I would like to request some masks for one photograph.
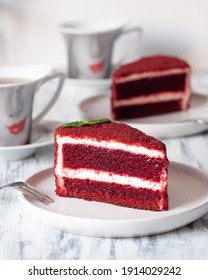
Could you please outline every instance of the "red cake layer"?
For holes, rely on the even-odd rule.
[[[79,198],[91,201],[92,200],[96,201],[101,202],[109,203],[121,206],[142,209],[155,210],[155,211],[168,209],[168,199],[166,191],[154,191],[146,189],[136,189],[129,186],[125,186],[117,184],[110,184],[102,182],[98,182],[89,180],[81,180],[66,178],[64,178],[65,192],[58,188],[56,189],[56,193],[61,196],[72,197]],[[161,207],[161,199],[163,203]],[[56,184],[58,185],[58,181]]]
[[[91,146],[82,145],[64,144],[63,151],[63,167],[66,168],[78,169],[79,168],[85,168],[116,173],[116,174],[134,176],[139,177],[145,179],[151,179],[156,182],[160,182],[160,170],[166,168],[167,168],[167,162],[160,158],[152,158],[150,161],[150,158],[144,155],[139,155],[120,150],[111,150],[103,148],[98,148]]]
[[[92,200],[114,204],[122,206],[142,209],[157,210],[168,210],[167,175],[168,160],[166,154],[166,147],[162,142],[152,137],[146,135],[140,131],[123,123],[109,122],[108,123],[98,124],[76,127],[58,127],[55,131],[55,147],[54,170],[56,186],[56,193],[61,196],[81,198],[87,200]]]
[[[118,70],[116,70],[113,76],[111,104],[111,113],[112,119],[124,119],[136,117],[140,117],[188,109],[190,104],[190,67],[184,60],[169,56],[161,56],[157,56],[145,57],[135,62],[121,66]]]
[[[114,114],[115,113],[116,114],[116,118],[117,120],[122,119],[135,118],[140,117],[144,117],[153,115],[157,115],[171,112],[180,111],[181,109],[181,101],[173,101],[169,102],[158,102],[156,107],[155,104],[146,104],[142,105],[128,106],[115,108]]]
[[[173,91],[172,92],[184,91],[185,87],[185,78],[186,78],[185,74],[176,74],[174,75],[170,75],[159,77],[153,77],[136,80],[131,81],[123,83],[119,83],[115,85],[115,89],[117,94],[117,100],[129,98],[136,97],[140,95],[149,95],[153,93],[157,93],[166,91],[167,92]]]

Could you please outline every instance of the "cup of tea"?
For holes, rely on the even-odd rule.
[[[68,75],[69,78],[80,79],[95,79],[108,78],[110,77],[115,66],[112,61],[116,41],[127,33],[135,32],[139,35],[137,37],[140,42],[141,32],[142,32],[141,27],[134,24],[133,26],[129,25],[127,21],[122,19],[110,19],[106,20],[78,20],[64,23],[60,25],[60,31],[64,36],[67,53]],[[130,42],[128,49],[124,57],[117,63],[117,67],[125,61],[131,55],[134,50],[134,43]]]
[[[21,65],[19,66],[10,66],[0,67],[0,110],[1,114],[0,131],[0,146],[16,146],[30,143],[31,131],[32,124],[35,126],[52,107],[55,103],[61,92],[64,82],[65,75],[62,73],[57,71],[53,71],[51,67],[46,65]],[[48,102],[35,117],[33,115],[33,103],[35,95],[39,90],[42,85],[54,79],[58,79],[57,88],[52,92]]]

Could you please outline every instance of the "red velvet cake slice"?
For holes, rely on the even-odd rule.
[[[174,57],[156,55],[158,56],[145,57],[135,62],[121,66],[120,68],[116,70],[113,76],[111,105],[112,113],[112,119],[124,119],[137,117],[141,117],[188,109],[190,102],[190,66],[184,61]]]
[[[152,137],[146,135],[142,132],[126,124],[113,122],[106,119],[96,121],[71,123],[58,127],[55,131],[55,150],[54,171],[56,187],[56,194],[60,196],[79,198],[114,204],[127,207],[160,211],[159,210],[168,210],[167,177],[168,160],[166,154],[166,147],[162,142]]]

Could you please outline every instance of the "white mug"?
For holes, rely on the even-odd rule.
[[[132,46],[129,46],[125,56],[115,65],[113,65],[112,60],[115,42],[125,34],[132,32],[137,32],[139,36],[137,37],[140,41],[141,33],[141,29],[138,25],[130,26],[125,19],[109,19],[107,20],[80,20],[64,23],[60,25],[60,31],[64,36],[67,52],[68,76],[69,78],[84,79],[91,79],[108,78],[111,76],[113,69],[123,63],[133,52]]]
[[[51,108],[55,103],[61,92],[64,82],[64,74],[62,73],[53,71],[52,68],[46,65],[28,65],[26,66],[22,65],[20,66],[6,66],[0,68],[0,110],[1,114],[0,131],[0,146],[16,146],[30,143],[31,131],[32,124],[34,125],[38,123],[42,118]],[[57,78],[59,79],[58,85],[47,104],[37,116],[33,117],[33,102],[35,94],[44,83]]]

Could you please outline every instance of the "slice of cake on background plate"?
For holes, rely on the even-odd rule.
[[[124,65],[117,69],[113,75],[111,106],[112,119],[125,119],[160,114],[188,109],[190,104],[190,67],[187,62],[176,57],[156,55],[157,56],[145,57],[131,63]]]
[[[56,189],[56,194],[60,196],[79,198],[114,204],[127,207],[152,210],[168,210],[168,200],[167,187],[168,179],[167,175],[168,161],[166,154],[166,147],[162,142],[152,137],[146,135],[142,132],[123,123],[113,122],[107,119],[102,119],[95,121],[69,123],[58,127],[55,131],[55,149],[54,170]]]

